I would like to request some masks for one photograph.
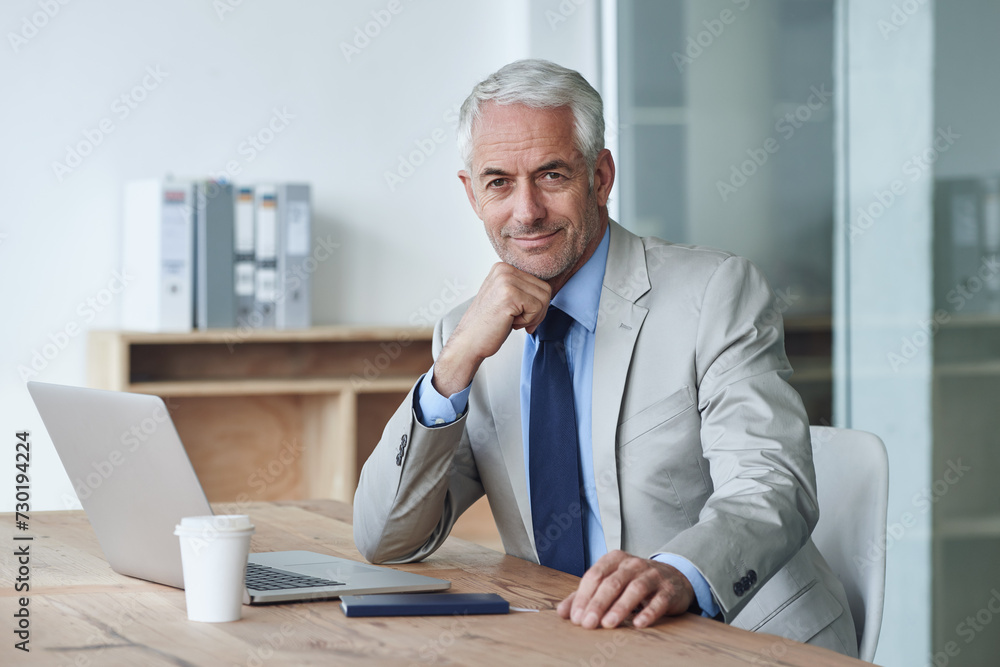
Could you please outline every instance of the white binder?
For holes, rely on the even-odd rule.
[[[258,185],[255,190],[255,279],[254,312],[251,319],[251,326],[263,328],[274,328],[276,324],[275,303],[278,297],[277,248],[277,188],[273,185]]]
[[[125,191],[122,256],[122,266],[127,274],[134,276],[133,282],[122,293],[122,327],[127,330],[148,331],[190,331],[193,323],[193,250],[194,240],[193,219],[194,197],[192,184],[165,182],[158,180],[144,180],[127,183]]]

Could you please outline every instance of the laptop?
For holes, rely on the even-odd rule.
[[[182,517],[212,515],[210,506],[162,399],[157,396],[82,388],[31,381],[26,385],[112,569],[118,573],[183,589],[183,576],[178,538],[172,533]],[[444,591],[451,582],[307,551],[253,553],[248,557],[246,603],[255,604],[334,598],[350,594]]]

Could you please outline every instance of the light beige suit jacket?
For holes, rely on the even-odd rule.
[[[595,339],[592,426],[593,456],[601,519],[607,547],[646,557],[659,552],[677,553],[691,561],[708,581],[727,622],[740,627],[815,643],[856,655],[853,623],[843,590],[809,538],[818,514],[807,420],[799,395],[785,382],[791,371],[785,355],[780,313],[765,279],[749,261],[724,252],[635,236],[613,222]],[[472,384],[467,412],[451,425],[427,429],[415,418],[413,390],[391,419],[362,472],[354,503],[354,534],[359,550],[372,562],[400,562],[424,559],[443,543],[458,516],[486,492],[507,554],[537,562],[523,452],[519,390],[524,331],[515,331],[496,354],[483,363]],[[467,307],[466,303],[447,314],[435,329],[435,358]]]

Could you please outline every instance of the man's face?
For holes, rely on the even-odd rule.
[[[566,107],[555,109],[534,109],[519,105],[499,105],[488,102],[473,129],[472,173],[463,171],[458,174],[465,185],[470,202],[483,223],[491,242],[502,261],[559,287],[591,256],[599,243],[606,225],[606,203],[615,172],[609,151],[602,151],[595,167],[594,188],[590,187],[585,159],[574,144],[572,111]]]

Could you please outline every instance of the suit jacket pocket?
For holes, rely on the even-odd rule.
[[[749,628],[756,632],[778,635],[805,643],[819,632],[832,623],[843,614],[843,609],[832,593],[818,581],[814,581],[780,607],[755,627]]]
[[[684,386],[679,390],[643,409],[620,423],[618,437],[619,446],[623,447],[654,428],[674,418],[695,406],[695,401],[692,389],[688,386]]]

